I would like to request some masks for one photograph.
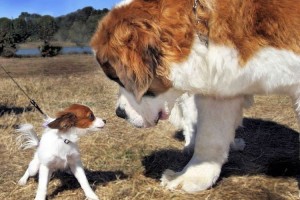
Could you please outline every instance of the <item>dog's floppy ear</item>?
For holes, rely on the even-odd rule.
[[[57,118],[53,121],[48,124],[48,127],[52,129],[58,129],[64,131],[68,130],[70,128],[75,126],[77,122],[77,118],[75,114],[67,112],[68,113],[60,113],[58,118]]]
[[[144,94],[149,88],[154,78],[156,73],[156,69],[161,65],[162,54],[159,48],[160,36],[160,32],[156,24],[150,21],[152,20],[140,19],[130,21],[127,25],[127,35],[123,35],[121,39],[120,39],[127,48],[126,48],[124,57],[120,57],[122,61],[122,63],[116,71],[119,78],[127,90],[132,92],[139,102]]]
[[[140,62],[132,62],[131,66],[125,66],[118,70],[117,74],[120,80],[124,86],[127,90],[133,93],[137,101],[140,101],[145,92],[148,90],[154,79],[156,69],[160,63],[160,54],[158,50],[154,47],[153,46],[149,46],[140,51]]]
[[[129,13],[121,20],[116,20],[113,14],[107,15],[99,25],[98,29],[92,39],[91,44],[96,53],[97,59],[106,75],[111,79],[118,83],[129,91],[133,93],[138,102],[150,86],[156,74],[156,70],[161,64],[163,54],[160,48],[161,46],[161,31],[158,24],[152,20],[152,16],[143,11],[139,11],[134,15]],[[114,11],[111,13],[119,12],[118,10]]]

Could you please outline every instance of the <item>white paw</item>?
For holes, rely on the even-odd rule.
[[[161,185],[164,186],[169,189],[173,190],[179,187],[186,192],[191,193],[192,193],[208,189],[209,188],[215,183],[218,178],[220,173],[221,167],[219,164],[215,163],[204,162],[202,163],[196,163],[190,162],[181,172],[177,172],[177,173],[171,170],[166,170],[163,175],[161,179]]]
[[[35,200],[45,200],[46,198],[46,194],[42,193],[40,193],[38,192],[35,198]]]
[[[240,138],[235,138],[233,143],[231,145],[232,150],[235,151],[242,151],[244,150],[246,145],[244,139]]]
[[[86,198],[89,200],[99,200],[98,196],[94,193],[86,195]]]
[[[18,185],[22,186],[26,185],[27,181],[27,178],[23,177],[18,181]]]

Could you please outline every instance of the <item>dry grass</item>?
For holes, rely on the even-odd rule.
[[[176,130],[166,122],[160,122],[156,128],[146,129],[136,129],[124,121],[115,117],[114,110],[117,89],[116,85],[106,79],[91,55],[68,55],[51,58],[0,59],[0,63],[4,65],[25,89],[49,115],[53,116],[55,112],[73,103],[82,103],[91,107],[98,116],[107,119],[107,126],[101,131],[85,137],[80,140],[83,161],[89,181],[102,200],[126,199],[186,199],[190,200],[197,199],[252,199],[299,199],[299,144],[296,120],[288,98],[276,96],[268,97],[257,97],[255,106],[246,112],[245,126],[237,131],[237,135],[244,138],[247,144],[245,152],[231,152],[228,162],[223,168],[221,177],[216,186],[206,191],[195,194],[184,194],[178,191],[171,192],[159,186],[159,178],[164,170],[168,168],[180,170],[190,158],[182,154],[183,142],[174,138]],[[40,132],[42,120],[38,112],[25,112],[21,114],[0,114],[0,154],[1,158],[0,173],[0,199],[13,200],[33,199],[37,186],[36,178],[31,178],[25,187],[18,186],[17,181],[23,174],[33,154],[33,150],[24,151],[19,150],[15,142],[16,135],[12,126],[25,122],[32,123]],[[49,199],[84,199],[83,192],[75,178],[62,172],[54,173],[48,189]],[[0,106],[16,110],[29,106],[28,100],[5,75],[0,69]]]

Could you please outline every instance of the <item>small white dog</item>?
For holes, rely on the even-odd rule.
[[[24,149],[36,147],[37,151],[35,152],[33,160],[30,163],[28,168],[23,176],[19,181],[19,185],[25,185],[30,176],[35,176],[39,171],[39,180],[37,192],[35,199],[40,200],[45,200],[47,193],[47,186],[53,172],[59,169],[70,169],[77,179],[81,186],[87,199],[98,200],[97,196],[93,191],[90,186],[87,179],[81,162],[79,149],[76,143],[78,141],[79,137],[84,135],[90,131],[97,131],[104,127],[106,121],[95,117],[92,111],[88,107],[78,104],[74,104],[63,111],[58,113],[56,119],[48,118],[46,121],[47,124],[40,141],[39,140],[31,124],[24,124],[17,130],[20,134],[18,141],[23,142],[21,145]]]

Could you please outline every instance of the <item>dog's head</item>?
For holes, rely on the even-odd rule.
[[[100,65],[107,76],[135,95],[136,100],[140,101],[143,96],[158,95],[165,92],[172,87],[172,83],[168,78],[170,71],[169,67],[170,63],[183,61],[189,53],[194,35],[191,19],[185,14],[185,16],[179,16],[181,12],[191,12],[180,5],[176,5],[172,2],[165,2],[172,4],[172,6],[166,5],[159,5],[159,1],[138,1],[136,0],[127,5],[117,7],[111,10],[100,22],[98,28],[91,41],[91,45],[95,52],[97,61]]]
[[[151,16],[141,12],[130,17],[121,16],[117,17],[123,17],[123,20],[114,20],[115,16],[113,14],[106,16],[106,18],[100,25],[97,32],[94,36],[91,43],[96,52],[96,58],[105,73],[110,79],[115,81],[135,95],[136,99],[140,100],[144,94],[157,94],[165,91],[170,87],[170,83],[157,72],[162,69],[163,62],[162,57],[162,52],[159,47],[160,31],[155,23],[151,20]]]
[[[153,114],[151,118],[151,122],[160,115],[162,108],[158,105],[158,100],[153,100],[159,97],[160,105],[165,104],[167,100],[162,98],[173,95],[166,94],[172,87],[172,82],[169,78],[170,72],[170,66],[174,63],[179,63],[185,61],[191,51],[191,47],[194,37],[193,24],[190,17],[186,14],[192,11],[192,2],[190,6],[182,6],[182,3],[170,1],[166,1],[164,5],[160,5],[160,1],[145,1],[133,0],[128,4],[116,7],[109,12],[100,22],[98,28],[91,41],[91,45],[94,50],[96,58],[107,77],[116,82],[122,87],[126,89],[121,92],[120,98],[130,103],[136,105],[131,108],[137,112],[144,110],[152,110]],[[145,119],[145,113],[138,114]],[[141,108],[146,104],[148,108]],[[147,126],[139,124],[139,126]]]
[[[57,129],[63,132],[66,132],[72,128],[77,128],[83,130],[82,133],[84,132],[84,133],[88,131],[96,131],[104,127],[106,121],[96,117],[94,115],[90,108],[86,106],[78,104],[74,104],[62,111],[57,114],[57,118],[48,124],[48,127],[52,129]]]

